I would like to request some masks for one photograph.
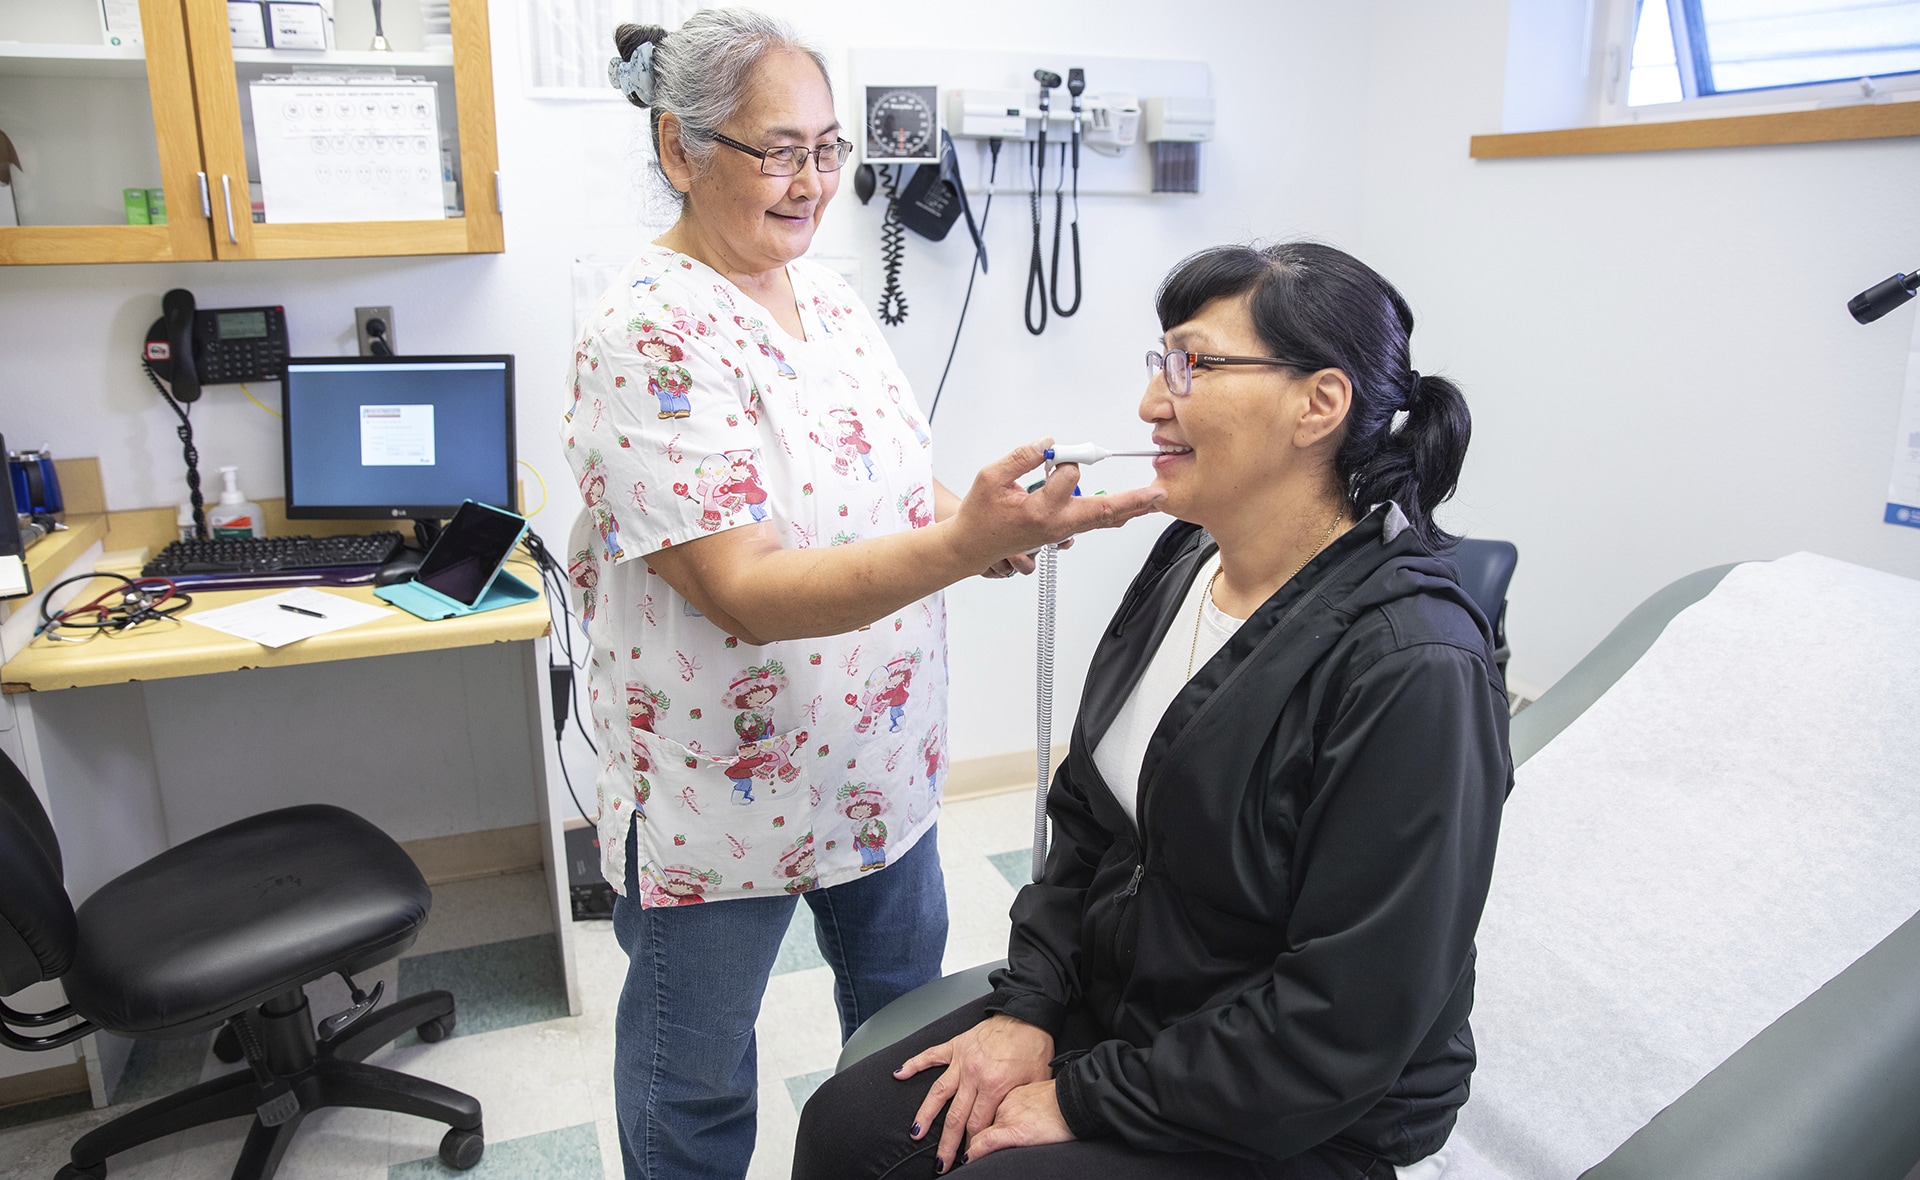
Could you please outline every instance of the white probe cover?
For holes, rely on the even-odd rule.
[[[1085,465],[1099,462],[1111,456],[1113,452],[1093,444],[1057,445],[1047,450],[1047,458],[1055,464],[1070,463]]]

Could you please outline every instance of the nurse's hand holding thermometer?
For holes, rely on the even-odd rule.
[[[1055,468],[1065,465],[1084,466],[1113,457],[1155,457],[1162,453],[1158,450],[1114,450],[1088,443],[1046,445],[1042,449],[1048,475],[1047,487],[1051,487]],[[1004,559],[984,572],[986,577],[1003,578],[1015,573],[1032,574],[1036,568],[1033,558],[1045,546],[1036,546],[1023,553]],[[1071,547],[1072,541],[1068,538],[1059,543],[1061,548]],[[1080,496],[1078,487],[1074,486],[1070,495]],[[1077,484],[1077,470],[1073,476]]]

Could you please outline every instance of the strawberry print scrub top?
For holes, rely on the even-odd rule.
[[[946,763],[947,674],[944,606],[937,593],[849,634],[750,646],[709,622],[647,565],[657,550],[764,521],[787,548],[831,546],[932,524],[934,502],[929,429],[893,356],[856,296],[835,273],[802,259],[788,267],[806,339],[796,341],[734,285],[706,265],[664,247],[649,246],[601,299],[575,349],[562,441],[585,505],[568,544],[569,574],[590,644],[589,696],[601,761],[597,779],[603,872],[624,893],[627,828],[636,827],[641,901],[650,908],[828,887],[879,870],[908,851],[935,822]]]

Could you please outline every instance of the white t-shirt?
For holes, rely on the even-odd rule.
[[[1217,551],[1200,569],[1184,601],[1150,663],[1093,753],[1093,761],[1123,810],[1138,827],[1137,804],[1140,774],[1148,744],[1168,707],[1186,684],[1226,643],[1244,622],[1221,611],[1213,602],[1209,591],[1220,564]]]
[[[736,286],[700,262],[658,245],[646,248],[603,296],[575,349],[562,441],[586,505],[568,542],[568,568],[590,643],[589,698],[602,760],[597,780],[604,874],[623,889],[627,829],[637,828],[641,901],[651,907],[805,890],[853,880],[900,858],[935,821],[946,763],[947,673],[944,602],[932,594],[854,633],[749,646],[707,620],[650,568],[645,558],[663,548],[764,521],[787,548],[841,545],[934,522],[930,431],[893,356],[855,295],[835,273],[802,259],[788,268],[805,336],[792,338]]]
[[[1158,723],[1182,688],[1227,642],[1245,621],[1226,614],[1213,604],[1210,589],[1220,563],[1217,551],[1200,569],[1193,584],[1148,667],[1095,750],[1092,759],[1123,810],[1138,825],[1137,806],[1140,774],[1146,750]],[[1445,1170],[1449,1157],[1446,1148],[1412,1165],[1396,1168],[1396,1180],[1437,1180]]]

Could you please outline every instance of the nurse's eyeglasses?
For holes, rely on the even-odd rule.
[[[817,171],[825,173],[839,170],[853,149],[853,145],[842,137],[831,144],[813,148],[796,145],[783,146],[764,150],[755,148],[717,132],[711,132],[708,137],[712,140],[759,159],[761,163],[760,172],[772,176],[795,176],[803,170],[805,161],[810,155]]]
[[[1264,365],[1298,369],[1294,363],[1276,358],[1220,355],[1177,350],[1164,353],[1151,350],[1146,353],[1146,363],[1150,379],[1155,372],[1163,372],[1169,392],[1175,396],[1184,397],[1190,393],[1193,369],[1222,365]]]

